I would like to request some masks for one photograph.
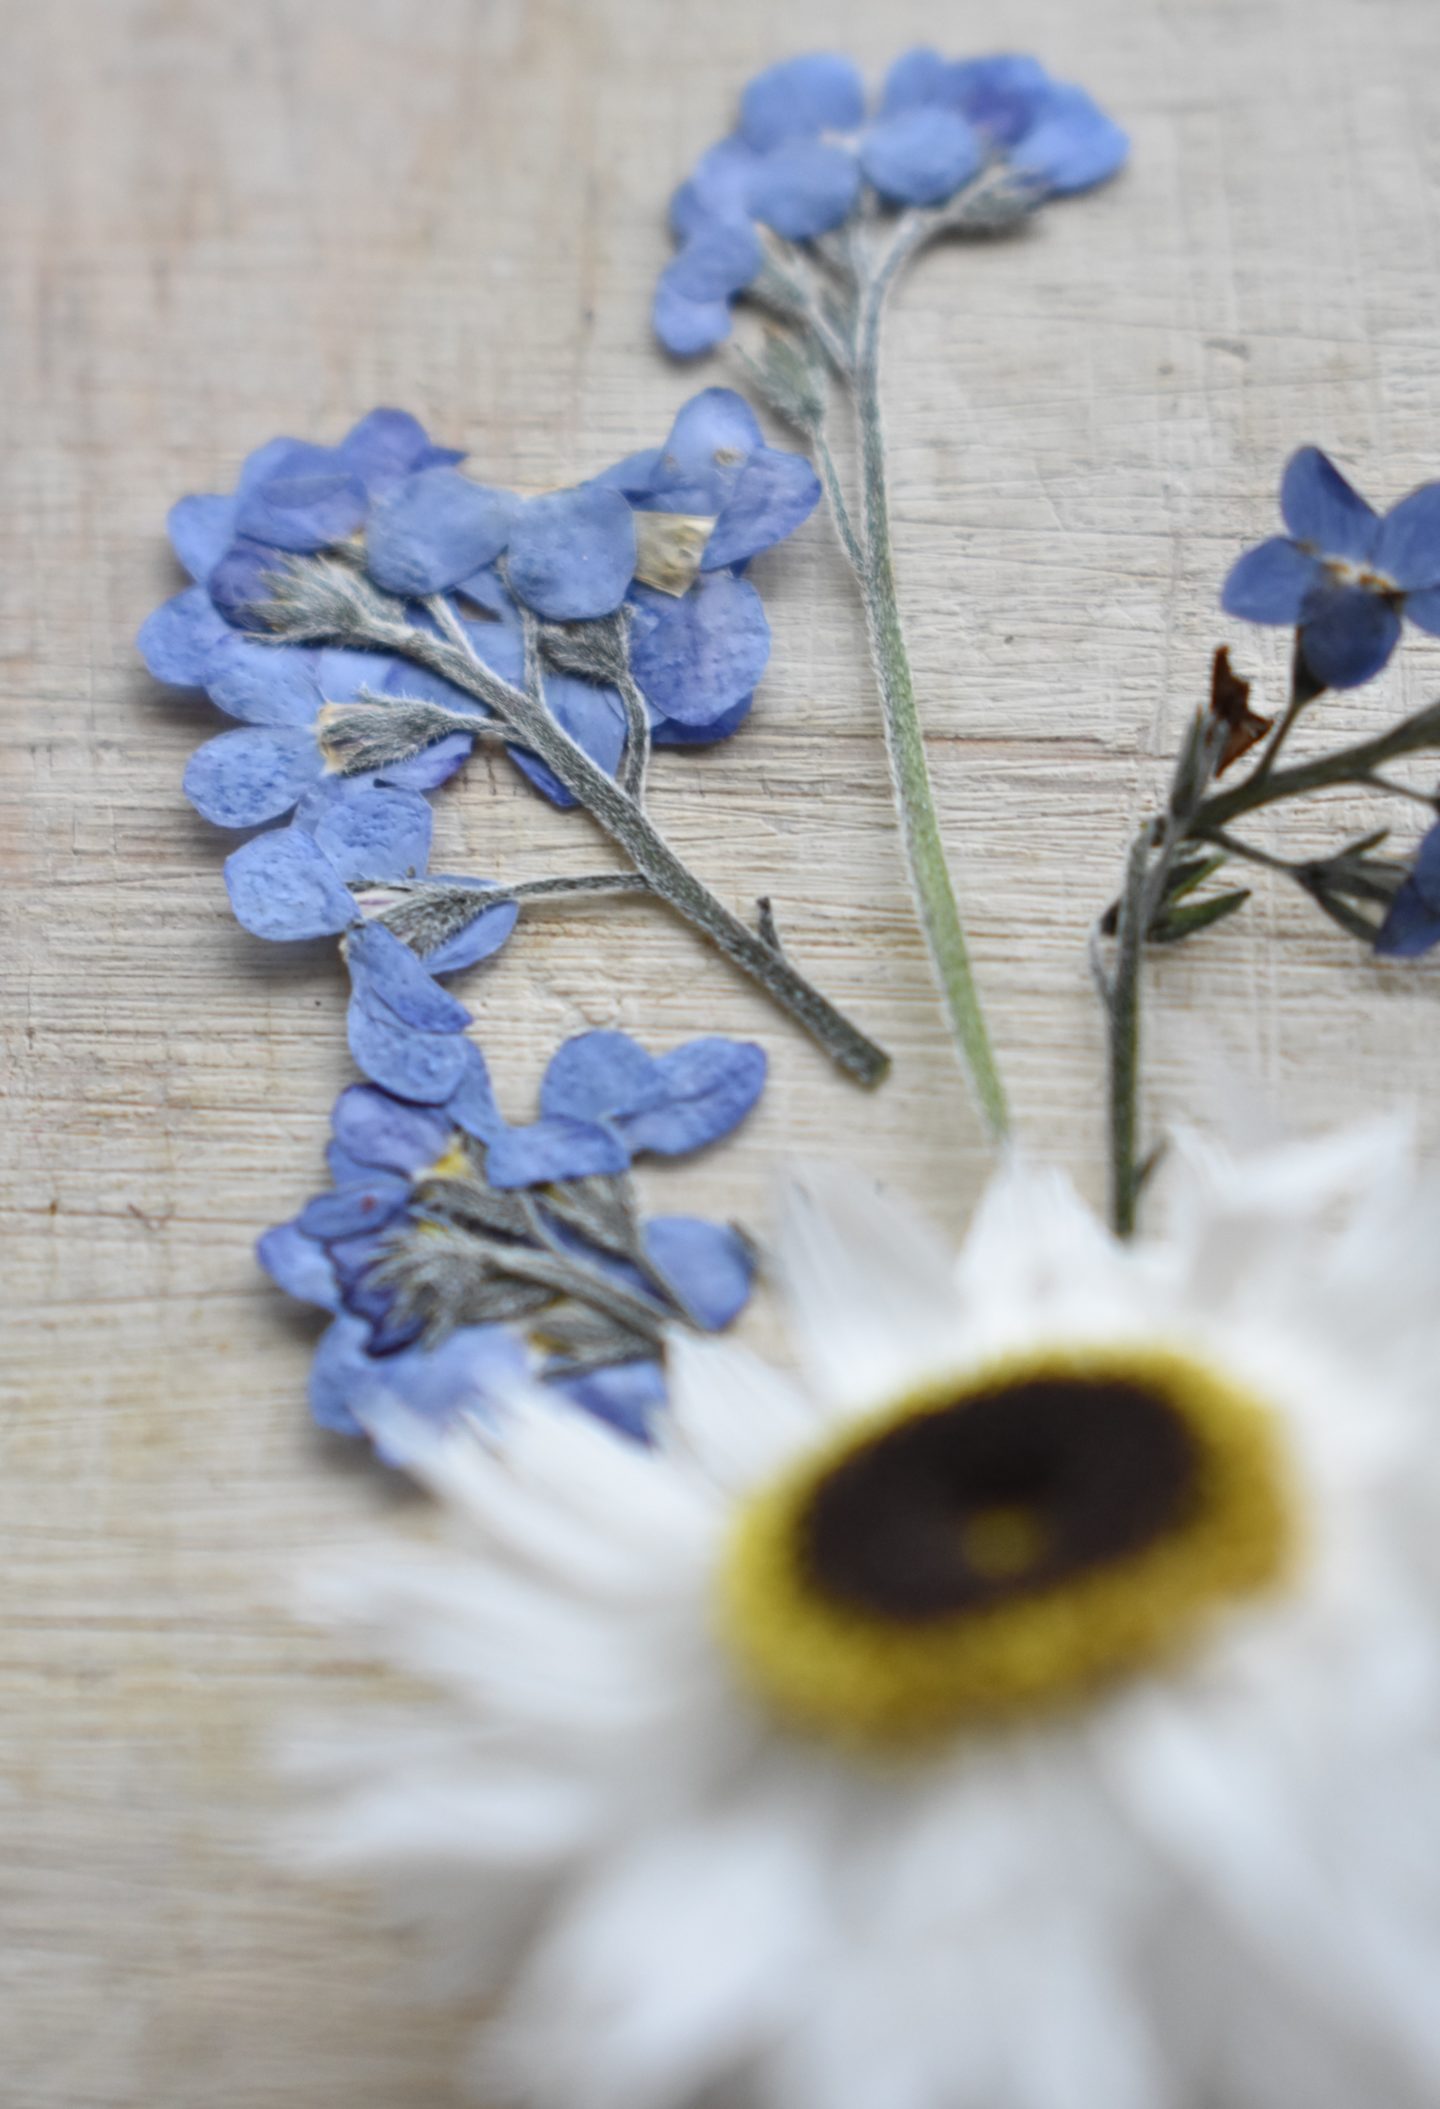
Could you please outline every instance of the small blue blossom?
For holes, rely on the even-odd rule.
[[[1430,952],[1440,941],[1440,825],[1428,831],[1419,846],[1411,869],[1396,893],[1375,942],[1375,951],[1384,957],[1411,958]]]
[[[1223,588],[1222,605],[1230,615],[1254,622],[1296,627],[1298,652],[1318,687],[1340,689],[1362,685],[1383,669],[1400,638],[1403,614],[1431,634],[1440,634],[1440,482],[1422,485],[1380,517],[1318,448],[1307,445],[1290,458],[1282,479],[1280,506],[1287,532],[1251,548],[1234,565]]]
[[[524,683],[522,605],[547,622],[591,621],[630,609],[636,674],[658,746],[724,739],[739,727],[769,656],[769,632],[758,593],[738,575],[751,558],[793,533],[819,502],[820,484],[804,457],[767,445],[750,408],[732,391],[711,389],[681,409],[665,446],[631,457],[582,486],[528,500],[474,481],[403,412],[376,410],[332,449],[283,438],[247,458],[235,494],[186,497],[170,512],[171,541],[195,583],[157,609],[142,627],[138,646],[152,674],[171,685],[202,689],[239,726],[200,747],[186,771],[186,793],[204,817],[224,828],[253,828],[283,820],[308,794],[333,785],[337,768],[325,750],[323,706],[369,696],[428,700],[485,721],[475,699],[399,655],[270,643],[261,614],[273,577],[295,558],[342,548],[403,603],[414,626],[435,629],[426,599],[448,597],[451,617],[482,661],[512,686]],[[557,722],[607,773],[615,774],[625,743],[625,711],[613,686],[559,670],[546,675],[546,703]],[[648,581],[639,516],[670,514],[710,523],[697,569],[659,587]],[[475,742],[458,730],[364,781],[428,792],[463,765]],[[511,745],[510,758],[540,793],[562,808],[576,802],[538,757]]]
[[[311,1370],[311,1405],[319,1424],[342,1433],[389,1428],[397,1405],[431,1423],[491,1413],[527,1371],[559,1386],[578,1406],[642,1437],[664,1397],[658,1346],[665,1326],[681,1321],[709,1331],[728,1326],[748,1299],[754,1263],[745,1241],[729,1227],[679,1215],[639,1220],[626,1185],[610,1185],[604,1204],[588,1182],[617,1178],[639,1154],[685,1155],[728,1134],[751,1108],[764,1082],[764,1055],[752,1045],[715,1038],[690,1042],[657,1059],[621,1032],[578,1035],[556,1051],[542,1082],[540,1119],[514,1128],[502,1119],[480,1051],[461,1038],[464,1074],[448,1101],[423,1105],[372,1084],[350,1086],[335,1104],[328,1156],[335,1185],[258,1241],[260,1263],[285,1292],[333,1314]],[[431,1000],[372,930],[363,971],[374,993],[419,1016]],[[563,1308],[579,1305],[582,1321],[567,1350]],[[544,1261],[537,1278],[527,1254]]]
[[[676,356],[690,357],[710,349],[730,334],[730,306],[765,268],[766,233],[793,242],[811,241],[849,222],[869,189],[885,208],[943,207],[988,167],[999,166],[1040,199],[1070,195],[1102,183],[1120,168],[1129,150],[1126,136],[1080,87],[1052,80],[1036,59],[1014,54],[951,62],[926,47],[905,53],[890,69],[877,110],[867,119],[863,80],[850,59],[824,52],[784,61],[760,74],[743,90],[737,131],[707,150],[671,201],[670,225],[679,248],[658,282],[652,319],[661,343]]]

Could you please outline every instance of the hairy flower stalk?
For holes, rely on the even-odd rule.
[[[279,642],[320,642],[396,655],[438,676],[486,706],[507,734],[537,756],[620,847],[645,884],[704,935],[806,1029],[836,1065],[867,1087],[880,1082],[889,1066],[886,1054],[825,999],[766,938],[739,920],[686,866],[650,821],[636,792],[615,781],[561,728],[546,706],[538,629],[527,633],[527,687],[521,690],[503,679],[479,659],[458,627],[447,624],[444,635],[416,628],[401,617],[397,600],[384,594],[341,559],[295,559],[274,582],[274,597],[257,608]],[[436,710],[415,733],[420,745],[457,729],[480,730],[461,714]],[[367,702],[338,715],[338,725],[351,737],[353,711],[375,711]],[[629,769],[621,777],[634,783],[639,775],[633,740]],[[376,742],[369,736],[363,750],[373,757]],[[402,701],[400,715],[416,707]]]

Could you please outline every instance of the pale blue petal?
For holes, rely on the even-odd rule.
[[[1412,593],[1405,600],[1405,614],[1421,629],[1431,634],[1440,635],[1440,587]]]
[[[620,1130],[633,1154],[648,1152],[670,1156],[685,1154],[707,1146],[733,1130],[752,1108],[763,1090],[767,1066],[765,1052],[757,1045],[716,1036],[692,1040],[654,1063],[664,1096],[650,1107],[615,1108]]]
[[[203,684],[215,705],[232,717],[250,724],[299,727],[312,724],[322,699],[315,668],[315,655],[301,648],[262,644],[222,624],[220,634],[205,656],[202,672]]]
[[[363,690],[390,692],[388,678],[393,668],[402,664],[387,654],[330,646],[321,649],[316,660],[317,682],[325,701],[346,702],[355,700]]]
[[[423,1430],[445,1429],[462,1420],[486,1420],[526,1374],[527,1356],[523,1343],[503,1326],[460,1327],[433,1348],[416,1344],[375,1363],[374,1378],[354,1400],[356,1414],[373,1438],[378,1453],[388,1462],[404,1464],[413,1451],[406,1438],[405,1416],[393,1414],[397,1401]]]
[[[1306,596],[1324,577],[1319,561],[1286,537],[1274,537],[1244,553],[1230,571],[1222,590],[1221,605],[1225,612],[1240,619],[1261,623],[1296,624]]]
[[[828,130],[849,131],[859,125],[864,115],[864,85],[855,63],[841,54],[816,52],[776,63],[753,78],[742,92],[739,127],[748,145],[764,150],[791,139],[801,138]]]
[[[276,580],[284,571],[286,560],[284,553],[274,547],[238,538],[218,561],[207,583],[212,601],[226,621],[240,628],[265,631],[268,627],[262,612],[273,599]]]
[[[317,1424],[330,1432],[356,1437],[363,1432],[348,1403],[372,1377],[374,1365],[364,1349],[370,1332],[365,1322],[342,1311],[322,1336],[311,1364],[308,1387],[309,1406]]]
[[[702,304],[723,301],[736,295],[753,280],[763,265],[761,242],[749,222],[738,224],[715,221],[703,226],[687,240],[664,274],[670,289],[690,301]]]
[[[666,270],[657,283],[652,310],[652,326],[661,345],[676,358],[696,357],[724,341],[731,335],[732,322],[729,304],[723,300],[696,302],[677,290]]]
[[[675,1287],[688,1310],[707,1329],[718,1332],[733,1321],[749,1299],[755,1264],[747,1243],[730,1227],[683,1216],[652,1218],[642,1230],[647,1255],[663,1276]]]
[[[702,566],[706,571],[739,564],[786,538],[810,516],[822,496],[822,485],[810,462],[800,455],[762,445],[754,450],[739,472],[704,551]]]
[[[167,684],[183,687],[203,687],[206,658],[217,641],[227,634],[227,625],[212,604],[205,589],[196,585],[167,600],[150,614],[140,628],[135,644],[151,676]]]
[[[625,735],[623,707],[615,690],[570,676],[550,673],[546,676],[545,689],[550,714],[608,775],[614,776],[623,748]],[[572,808],[578,802],[541,760],[517,746],[507,748],[510,758],[537,790],[561,810]]]
[[[673,194],[670,207],[670,226],[677,239],[683,239],[714,223],[745,223],[749,219],[748,188],[757,160],[756,150],[734,135],[715,143],[701,157],[686,183]]]
[[[356,995],[368,1004],[380,1000],[406,1025],[426,1034],[459,1034],[470,1021],[470,1012],[432,979],[430,972],[410,948],[380,923],[366,923],[351,934],[346,947],[348,965]]]
[[[419,598],[444,591],[495,560],[503,550],[520,501],[510,493],[474,483],[454,469],[436,467],[396,482],[375,504],[366,529],[366,567],[378,584],[396,595]]]
[[[595,1122],[621,1114],[634,1114],[666,1102],[668,1094],[661,1065],[629,1035],[615,1030],[598,1029],[573,1036],[559,1047],[547,1066],[540,1089],[539,1102],[543,1115]]]
[[[632,650],[632,672],[647,700],[672,721],[691,725],[711,725],[754,690],[768,662],[770,631],[758,593],[747,582],[722,571],[706,575],[644,635],[637,635]]]
[[[470,968],[498,952],[513,933],[519,914],[519,905],[514,902],[501,902],[478,911],[473,920],[424,957],[425,968],[433,975],[450,974]],[[488,882],[450,877],[447,883],[480,887]]]
[[[759,422],[749,404],[734,390],[713,386],[692,397],[677,414],[652,480],[653,503],[671,511],[719,515],[732,493],[745,463],[764,442]]]
[[[710,746],[731,737],[748,718],[754,701],[753,694],[744,698],[731,709],[707,725],[701,726],[682,725],[652,711],[651,744],[658,748],[688,748]]]
[[[576,1407],[639,1442],[649,1442],[652,1424],[667,1400],[663,1368],[656,1360],[641,1360],[611,1366],[579,1376],[554,1380],[549,1387],[566,1398]]]
[[[412,1188],[408,1177],[392,1173],[379,1173],[368,1180],[316,1196],[307,1203],[296,1222],[306,1236],[326,1243],[350,1239],[382,1228],[406,1208]]]
[[[253,826],[285,816],[324,767],[312,736],[304,730],[245,728],[221,734],[197,750],[186,767],[183,783],[185,794],[202,816],[216,825],[233,828]]]
[[[414,792],[376,787],[329,807],[315,823],[315,840],[346,884],[367,880],[395,880],[423,873],[428,861],[434,814],[425,800]]]
[[[1375,942],[1374,951],[1383,957],[1414,958],[1429,952],[1440,942],[1440,830],[1432,830],[1422,843],[1417,856],[1416,870],[1404,881],[1391,904]]]
[[[436,742],[408,760],[387,765],[383,772],[385,784],[418,792],[428,792],[445,783],[463,767],[473,751],[474,742],[467,734],[456,732]]]
[[[183,497],[172,506],[167,516],[167,532],[174,552],[192,578],[203,584],[235,538],[238,503],[234,496],[215,494],[197,494]]]
[[[1400,501],[1382,520],[1374,549],[1375,568],[1403,591],[1417,591],[1440,586],[1440,483],[1427,483]]]
[[[257,1240],[255,1250],[260,1265],[275,1284],[293,1298],[332,1312],[339,1310],[340,1296],[334,1270],[324,1247],[301,1231],[297,1222],[291,1221],[266,1230]]]
[[[1012,149],[1032,127],[1052,84],[1043,66],[1030,55],[1000,54],[953,63],[948,69],[944,97],[984,133],[992,146]]]
[[[505,1130],[505,1124],[496,1102],[486,1063],[479,1049],[470,1041],[464,1045],[464,1064],[460,1079],[447,1101],[446,1115],[466,1133],[488,1143]]]
[[[421,1104],[439,1104],[448,1099],[462,1079],[466,1041],[459,1032],[426,1033],[405,1025],[386,1002],[358,991],[353,995],[347,1011],[347,1035],[351,1053],[363,1073],[388,1091]]]
[[[779,146],[761,157],[750,181],[749,198],[754,215],[788,240],[806,241],[841,225],[851,213],[859,194],[861,179],[858,161],[851,150],[814,139]]]
[[[346,466],[369,486],[383,486],[414,471],[432,450],[424,426],[408,412],[381,406],[362,419],[347,434],[336,451]]]
[[[921,46],[911,49],[893,62],[887,74],[880,104],[880,116],[885,117],[945,100],[950,69],[934,48]]]
[[[1069,196],[1088,190],[1116,175],[1129,156],[1129,136],[1079,87],[1064,83],[1049,83],[1040,98],[1031,123],[1009,152],[1010,165],[1051,196]]]
[[[932,104],[900,111],[878,121],[865,135],[860,148],[860,166],[866,178],[889,203],[932,207],[949,199],[978,173],[983,159],[979,142],[969,123],[957,111]]]
[[[529,1125],[507,1128],[487,1144],[486,1171],[492,1185],[505,1189],[619,1173],[627,1169],[630,1161],[625,1145],[613,1131],[601,1125],[562,1118],[545,1118]]]
[[[510,537],[508,572],[512,591],[538,614],[553,621],[592,619],[612,612],[621,604],[635,568],[636,550],[633,514],[622,494],[603,485],[592,484],[523,502]]]
[[[368,498],[361,478],[343,465],[335,450],[297,445],[275,473],[247,490],[240,500],[236,523],[238,535],[296,553],[314,552],[345,540],[365,522]]]
[[[620,490],[633,500],[649,496],[663,457],[663,449],[657,447],[635,452],[598,474],[593,480]]]
[[[1358,563],[1369,561],[1380,527],[1375,513],[1317,446],[1305,446],[1292,455],[1282,478],[1281,509],[1286,526],[1295,538],[1310,545],[1320,556],[1339,557]]]
[[[1383,669],[1401,635],[1401,618],[1394,608],[1374,593],[1355,586],[1321,586],[1307,598],[1298,635],[1300,650],[1313,676],[1326,687],[1344,689],[1361,685]]]
[[[358,906],[315,840],[296,826],[267,832],[244,844],[225,860],[225,883],[236,918],[252,934],[271,941],[290,942],[337,934],[358,919]]]
[[[445,1152],[451,1132],[451,1122],[443,1115],[417,1105],[406,1104],[371,1085],[351,1085],[340,1094],[332,1112],[332,1132],[338,1145],[354,1160],[369,1167],[413,1175],[436,1160]]]

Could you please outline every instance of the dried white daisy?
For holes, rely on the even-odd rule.
[[[957,1263],[868,1189],[826,1178],[796,1199],[781,1243],[804,1389],[730,1347],[677,1345],[672,1430],[648,1453],[555,1403],[520,1403],[497,1446],[451,1438],[422,1467],[455,1508],[459,1550],[394,1552],[329,1576],[326,1607],[445,1694],[403,1732],[348,1743],[349,1788],[307,1830],[318,1858],[396,1876],[413,1906],[443,1925],[457,1973],[498,1993],[477,2068],[487,2099],[545,2109],[1401,2109],[1440,2100],[1440,1250],[1398,1134],[1372,1130],[1236,1166],[1184,1150],[1165,1237],[1117,1246],[1058,1178],[1012,1169],[988,1193]]]

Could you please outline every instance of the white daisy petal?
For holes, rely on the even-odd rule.
[[[747,1351],[732,1345],[676,1332],[668,1345],[667,1370],[671,1412],[658,1437],[663,1447],[691,1456],[711,1482],[732,1491],[743,1491],[776,1472],[817,1439],[824,1425],[814,1405],[796,1386]]]

